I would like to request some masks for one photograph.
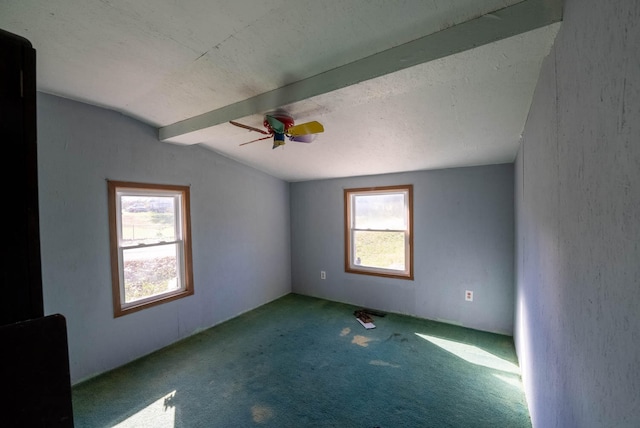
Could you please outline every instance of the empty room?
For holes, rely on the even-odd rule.
[[[269,0],[204,1],[0,1],[2,48],[2,127],[10,152],[4,174],[8,189],[8,251],[4,261],[1,337],[5,356],[2,406],[10,427],[435,427],[636,428],[640,426],[640,3],[636,0],[463,0],[353,1]]]

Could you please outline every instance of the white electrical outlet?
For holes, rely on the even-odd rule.
[[[468,301],[473,301],[473,291],[467,290],[465,292],[465,300]]]
[[[320,277],[322,280],[326,279],[326,273],[325,271],[321,271],[320,276]]]

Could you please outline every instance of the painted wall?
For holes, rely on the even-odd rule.
[[[289,216],[289,187],[286,183],[197,146],[180,146],[158,142],[154,129],[118,113],[44,94],[38,94],[38,165],[41,245],[44,301],[46,314],[62,313],[67,319],[71,375],[73,383],[115,367],[291,292]],[[190,185],[195,295],[115,319],[112,311],[106,179],[143,182]]]
[[[517,274],[515,339],[533,424],[540,428],[639,427],[640,420],[640,2],[633,0],[598,1],[594,0],[566,0],[564,19],[554,47],[543,65],[516,164]]]
[[[512,335],[513,322],[513,164],[499,165],[291,183],[292,288],[294,292],[372,308],[458,324],[477,329]],[[383,278],[344,272],[344,225],[343,188],[350,188],[392,185],[414,184],[414,281]],[[474,290],[474,302],[466,302],[464,297],[465,290]],[[327,272],[326,280],[319,279],[321,269]]]

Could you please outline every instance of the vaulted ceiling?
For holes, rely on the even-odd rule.
[[[562,0],[405,0],[401,1],[371,0],[330,1],[298,0],[194,0],[190,1],[148,0],[25,0],[0,2],[0,28],[27,38],[37,51],[37,90],[115,110],[158,128],[158,139],[166,144],[198,144],[287,181],[293,181],[510,162],[514,160],[543,58],[547,55],[561,23]],[[269,140],[239,145],[264,135],[228,124],[231,120],[262,129],[264,114],[282,108],[294,117],[296,124],[316,120],[326,129],[310,144],[291,142],[274,150]]]

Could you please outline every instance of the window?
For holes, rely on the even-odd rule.
[[[110,234],[114,315],[117,317],[149,307],[193,294],[193,288],[189,212],[189,188],[185,186],[159,185],[108,181],[108,191]]]
[[[412,185],[351,189],[344,189],[345,217],[345,272],[407,279],[413,279],[412,238],[412,189]]]

